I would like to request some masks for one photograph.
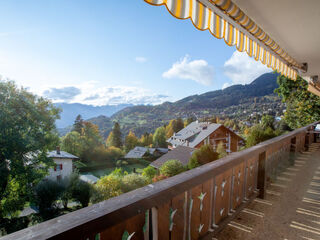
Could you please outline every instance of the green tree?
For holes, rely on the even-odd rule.
[[[185,169],[181,162],[173,159],[174,160],[169,160],[164,163],[160,168],[160,174],[165,176],[170,177],[178,174],[184,171],[185,171]]]
[[[7,81],[0,81],[0,172],[1,176],[0,181],[0,219],[5,216],[14,214],[14,212],[22,209],[24,205],[25,201],[29,200],[32,195],[32,190],[29,185],[36,185],[43,177],[47,172],[47,168],[53,165],[53,162],[47,158],[47,153],[57,142],[58,137],[55,128],[55,122],[59,117],[59,109],[55,108],[50,101],[32,94],[23,88],[18,88],[13,82]],[[40,163],[45,168],[39,168]],[[16,193],[13,199],[12,192]]]
[[[307,82],[299,76],[296,81],[294,81],[282,75],[277,78],[279,88],[274,91],[281,97],[283,102],[285,102],[287,107],[284,115],[284,119],[287,123],[291,129],[299,128],[307,125],[320,119],[320,98],[307,90],[308,86]]]
[[[125,151],[128,152],[132,149],[138,145],[138,139],[132,131],[131,130],[127,136],[126,135],[125,142]]]
[[[250,128],[249,133],[246,140],[246,147],[250,147],[255,145],[259,143],[267,140],[276,136],[275,132],[269,127],[267,129],[263,129],[263,127],[262,126],[258,124]]]
[[[96,153],[98,149],[104,148],[103,147],[103,140],[99,132],[99,130],[98,126],[90,122],[84,122],[84,128],[82,129],[81,144],[81,152],[80,157],[83,161],[88,162],[92,161],[95,158],[91,156]]]
[[[213,150],[213,149],[211,145],[204,145],[199,149],[195,150],[192,154],[191,158],[190,158],[188,166],[189,168],[193,168],[194,166],[201,165],[211,162],[218,159],[219,158],[219,154]]]
[[[227,153],[223,142],[221,140],[218,145],[216,151],[219,155],[219,158],[223,158],[223,157],[227,156]]]
[[[73,127],[72,131],[79,132],[77,133],[82,134],[82,129],[84,126],[84,122],[80,114],[78,115],[77,116],[73,125]]]
[[[150,134],[146,132],[146,133],[142,135],[139,141],[139,144],[142,146],[146,146],[150,147],[148,146],[152,145],[153,141],[153,136],[151,132]]]
[[[160,147],[165,148],[167,147],[166,136],[165,128],[164,127],[161,127],[157,128],[154,135],[153,136],[153,146],[156,147]]]
[[[115,122],[113,128],[108,137],[106,142],[107,146],[113,146],[119,148],[123,147],[122,146],[122,134],[120,128],[120,126],[118,122]]]
[[[274,117],[270,115],[264,115],[263,117],[262,115],[261,124],[262,128],[265,129],[270,128],[274,130],[275,129],[274,124]]]
[[[70,132],[61,139],[61,146],[62,150],[63,150],[76,156],[80,156],[82,152],[82,139],[80,134],[76,131],[71,131],[73,132]]]

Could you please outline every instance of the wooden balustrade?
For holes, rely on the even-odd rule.
[[[310,144],[312,139],[307,132],[315,124],[313,124],[284,135],[274,138],[242,151],[233,153],[222,159],[207,164],[167,179],[102,202],[28,228],[6,236],[2,239],[87,239],[92,240],[99,239],[103,240],[108,239],[116,240],[121,239],[157,239],[161,240],[178,239],[211,239],[213,235],[223,228],[242,208],[258,195],[263,198],[266,186],[271,175],[275,173],[282,162],[288,162],[291,154],[304,150],[306,144]]]

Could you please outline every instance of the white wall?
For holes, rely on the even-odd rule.
[[[47,177],[47,178],[53,180],[57,180],[57,176],[61,176],[61,179],[63,179],[63,178],[71,175],[73,168],[72,159],[63,159],[59,158],[59,159],[54,158],[53,160],[57,165],[61,164],[63,165],[62,170],[57,169],[55,172],[53,167],[49,169],[49,173]]]

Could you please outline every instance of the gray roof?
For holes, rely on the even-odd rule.
[[[79,159],[78,157],[71,154],[67,152],[62,151],[61,150],[59,155],[55,149],[54,151],[52,151],[48,152],[48,155],[47,156],[51,158],[56,158],[71,159]]]
[[[150,164],[152,166],[156,168],[160,168],[166,161],[171,160],[173,159],[178,160],[185,166],[188,164],[190,157],[191,159],[192,154],[195,149],[193,148],[188,147],[184,146],[177,146],[176,148],[170,151],[159,158]]]
[[[94,176],[95,175],[87,174],[83,174],[85,175],[80,175],[80,179],[83,181],[93,184],[98,183],[96,182],[100,179]]]
[[[196,121],[191,123],[187,126],[174,135],[169,139],[167,141],[172,144],[175,145],[194,147],[197,145],[207,137],[213,132],[223,125],[219,124],[218,124],[206,122],[200,122]]]
[[[135,148],[131,150],[126,154],[125,158],[141,158],[145,155],[148,150],[148,148],[144,147],[135,147]],[[151,149],[149,151],[150,153],[153,152]]]
[[[125,158],[140,158],[144,157],[145,154],[149,151],[150,154],[152,155],[157,151],[161,153],[165,153],[168,152],[168,149],[164,148],[153,148],[139,147],[135,147],[135,148],[131,150],[126,154]]]

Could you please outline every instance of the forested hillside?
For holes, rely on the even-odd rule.
[[[278,75],[274,73],[266,73],[254,80],[251,84],[243,85],[236,85],[220,90],[208,92],[200,95],[195,95],[187,97],[176,102],[166,102],[162,104],[153,106],[147,106],[143,105],[127,107],[111,116],[112,117],[100,116],[89,119],[90,122],[98,125],[102,135],[106,138],[111,130],[114,121],[119,121],[124,135],[128,134],[129,130],[133,130],[135,134],[139,136],[146,132],[153,132],[156,128],[169,122],[169,120],[179,118],[197,117],[199,118],[208,117],[214,114],[221,117],[230,117],[242,120],[247,120],[252,115],[257,114],[270,113],[274,115],[280,115],[284,109],[284,105],[274,91],[278,86],[276,80]]]

